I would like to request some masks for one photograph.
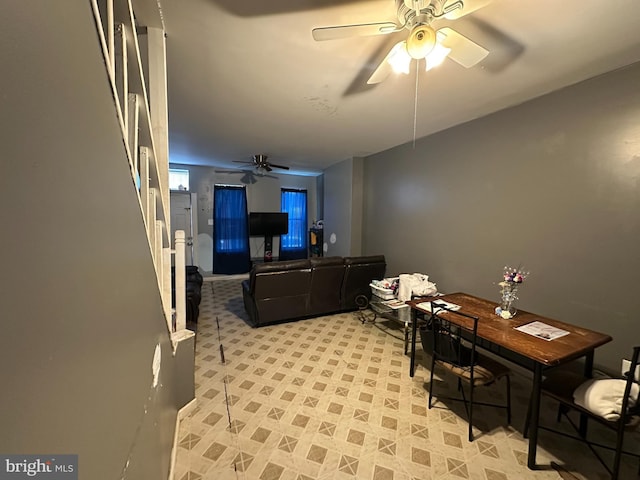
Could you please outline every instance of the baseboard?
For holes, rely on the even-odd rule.
[[[178,439],[179,433],[180,422],[190,414],[191,414],[197,405],[197,398],[194,398],[177,412],[172,450],[171,457],[170,468],[169,473],[168,480],[174,480],[179,438]]]
[[[194,398],[188,403],[178,411],[178,419],[181,420],[185,418],[190,415],[197,405],[197,398]]]

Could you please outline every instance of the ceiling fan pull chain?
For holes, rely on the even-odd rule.
[[[415,150],[416,137],[417,127],[417,118],[418,96],[419,77],[420,67],[420,60],[416,60],[416,76],[415,89],[414,112],[413,138],[413,149]]]

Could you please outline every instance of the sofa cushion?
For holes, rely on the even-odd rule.
[[[316,257],[309,259],[312,268],[317,267],[340,266],[344,266],[345,261],[343,257],[337,256],[330,257]]]
[[[347,265],[375,264],[386,263],[384,255],[371,255],[373,256],[368,256],[346,257],[344,259],[344,263]]]
[[[291,270],[308,269],[311,265],[309,259],[300,259],[298,260],[281,261],[273,262],[268,262],[255,264],[253,268],[255,271],[255,273],[260,273]]]
[[[304,259],[302,260],[281,261],[273,262],[269,262],[254,264],[250,273],[250,282],[249,289],[251,293],[255,292],[255,281],[257,276],[261,274],[284,272],[295,270],[305,270],[310,272],[311,265],[308,259]]]
[[[286,297],[303,294],[309,295],[310,291],[311,277],[311,268],[304,269],[272,272],[267,273],[263,272],[255,274],[255,280],[253,294],[257,300],[260,299],[278,297]]]

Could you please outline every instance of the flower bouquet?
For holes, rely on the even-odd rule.
[[[523,283],[524,279],[528,277],[529,273],[522,270],[520,266],[516,268],[505,266],[503,273],[503,280],[499,284],[501,288],[501,296],[502,296],[500,305],[495,309],[495,313],[505,319],[511,319],[516,315],[517,311],[513,305],[513,302],[518,299],[517,294],[519,286]]]

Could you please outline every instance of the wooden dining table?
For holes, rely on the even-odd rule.
[[[444,301],[461,307],[460,311],[479,318],[477,334],[479,341],[478,345],[492,353],[532,371],[533,375],[530,409],[529,443],[527,464],[530,469],[535,469],[542,379],[544,370],[562,365],[579,358],[584,358],[584,373],[587,378],[592,376],[594,353],[595,349],[613,340],[609,335],[521,310],[512,319],[505,319],[495,313],[497,303],[465,293],[459,292],[441,296],[416,298],[407,302],[412,312],[412,327],[410,377],[414,377],[415,367],[416,339],[418,323],[432,315],[425,307],[432,301]],[[569,333],[551,340],[517,330],[517,328],[537,321],[547,326],[562,330]],[[470,320],[458,315],[449,315],[453,322],[465,327],[464,322]]]

